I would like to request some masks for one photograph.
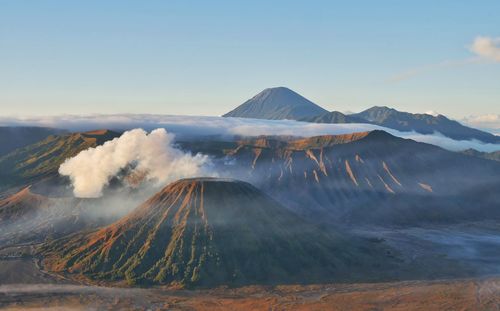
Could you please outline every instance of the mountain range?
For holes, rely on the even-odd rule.
[[[498,211],[492,207],[500,203],[489,191],[500,186],[498,162],[444,150],[435,146],[396,137],[382,131],[374,131],[341,135],[328,135],[306,138],[267,136],[230,141],[212,140],[177,142],[184,150],[194,153],[200,152],[209,155],[216,165],[215,170],[226,176],[250,182],[295,212],[314,221],[321,220],[338,223],[354,222],[372,224],[380,223],[411,224],[426,222],[441,223],[483,219],[487,217],[497,217]],[[0,158],[2,190],[30,185],[34,193],[52,193],[58,188],[58,196],[71,195],[67,186],[68,180],[58,175],[59,165],[82,150],[99,145],[120,134],[105,130],[52,136],[40,142],[17,150]],[[467,176],[463,174],[463,167],[469,168]]]
[[[500,143],[500,137],[489,133],[465,126],[442,115],[435,116],[427,114],[415,114],[399,111],[383,106],[376,106],[361,112],[347,115],[337,111],[329,112],[291,90],[283,87],[266,89],[227,114],[223,117],[232,117],[266,119],[286,119],[317,123],[368,123],[402,131],[413,131],[423,134],[432,134],[436,132],[456,140],[469,140],[474,139],[488,143]]]
[[[219,170],[229,175],[252,183],[288,207],[305,217],[320,221],[332,221],[336,223],[351,223],[409,225],[424,223],[444,223],[500,218],[499,199],[494,193],[500,186],[500,167],[499,162],[481,159],[445,150],[435,146],[396,137],[381,130],[343,135],[329,135],[307,138],[262,137],[246,139],[230,144],[226,142],[200,144],[191,141],[182,144],[185,149],[212,155],[220,165]],[[467,166],[467,175],[462,171]]]
[[[185,151],[209,155],[220,178],[194,178],[180,180],[167,185],[140,205],[136,202],[143,194],[119,187],[125,194],[114,199],[110,188],[100,199],[78,199],[63,191],[54,195],[53,188],[69,189],[69,179],[57,175],[58,166],[67,158],[90,146],[98,146],[120,134],[103,130],[52,136],[32,145],[18,149],[1,158],[9,174],[14,182],[7,189],[33,185],[0,197],[0,247],[21,243],[42,243],[35,252],[45,270],[85,282],[114,285],[164,285],[183,288],[250,285],[305,284],[348,281],[375,281],[413,278],[438,272],[427,267],[419,260],[410,260],[383,239],[359,235],[351,228],[394,227],[408,228],[432,225],[452,225],[500,219],[500,202],[496,192],[500,184],[500,163],[393,136],[380,130],[339,135],[328,135],[304,138],[289,136],[264,136],[227,140],[176,141],[177,146]],[[446,264],[451,268],[438,275],[467,275],[467,270],[447,259]]]
[[[500,137],[493,135],[493,134],[465,126],[456,121],[449,119],[442,115],[435,116],[427,114],[414,114],[405,112],[401,112],[391,108],[376,106],[361,112],[349,116],[365,120],[369,123],[395,129],[401,131],[414,131],[423,134],[432,134],[438,132],[446,136],[456,140],[467,140],[474,139],[489,143],[496,143],[500,142]]]

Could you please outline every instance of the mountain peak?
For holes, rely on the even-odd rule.
[[[386,106],[374,106],[370,108],[370,109],[374,110],[372,109],[384,110],[397,111],[396,109]]]
[[[324,109],[290,89],[283,86],[265,89],[235,109],[222,116],[227,117],[237,117],[263,119],[286,119],[297,120],[302,118],[313,117],[328,112]]]
[[[95,130],[81,133],[77,133],[77,135],[80,135],[86,139],[88,139],[95,140],[98,145],[100,145],[107,141],[120,136],[120,133],[116,132],[106,129],[103,129],[99,130]]]
[[[96,129],[98,130],[93,130],[85,132],[84,132],[81,134],[92,136],[99,136],[111,134],[119,134],[117,133],[107,129]]]
[[[32,193],[29,185],[18,192],[0,200],[0,221],[7,221],[13,219],[21,219],[37,210],[41,210],[45,208],[49,205],[49,199],[40,195]]]
[[[273,87],[264,89],[263,92],[275,92],[279,91],[294,92],[294,91],[289,88],[283,86],[279,86],[277,87]]]
[[[249,187],[253,188],[253,186],[243,181],[238,180],[230,178],[208,177],[194,177],[192,178],[186,178],[178,180],[172,183],[165,187],[152,198],[153,199],[156,197],[160,197],[164,195],[170,195],[180,189],[195,188],[208,186],[211,187],[213,186],[232,187],[235,185],[239,185],[245,187]]]
[[[401,112],[400,112],[395,109],[385,106],[374,106],[361,112],[356,114],[351,115],[351,116],[364,119],[371,122],[381,122],[381,120],[386,120],[396,115],[409,115],[409,113]]]
[[[375,106],[359,113],[348,115],[351,117],[363,119],[370,123],[402,131],[414,131],[423,134],[431,134],[438,132],[453,139],[460,140],[466,140],[475,139],[489,143],[497,143],[500,139],[490,133],[467,127],[456,121],[448,119],[446,116],[442,115],[433,116],[433,115],[422,113],[413,114],[413,113],[399,111],[395,109],[384,106]]]
[[[380,141],[398,140],[401,141],[405,139],[398,137],[397,137],[383,130],[372,130],[366,135],[366,139]]]
[[[337,279],[347,275],[345,267],[352,266],[356,271],[367,264],[360,262],[359,244],[347,243],[341,235],[333,231],[326,232],[307,222],[248,183],[233,180],[206,178],[182,179],[168,185],[125,218],[98,231],[72,236],[46,245],[43,251],[47,256],[43,263],[49,270],[83,274],[91,278],[109,280],[125,280],[131,284],[165,284],[185,286],[204,286],[262,284],[278,284],[304,282],[311,283]],[[370,267],[377,252],[373,252],[368,263]]]

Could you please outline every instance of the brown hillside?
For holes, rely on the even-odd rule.
[[[348,240],[330,230],[320,229],[309,224],[249,184],[234,180],[199,178],[183,180],[170,184],[123,219],[98,231],[56,241],[44,247],[42,253],[47,256],[46,267],[54,271],[85,275],[90,278],[104,280],[126,280],[132,284],[165,284],[187,286],[203,286],[257,284],[306,283],[370,277],[365,273],[375,267],[386,267],[391,261],[376,248],[356,239]]]

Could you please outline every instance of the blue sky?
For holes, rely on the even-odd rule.
[[[468,115],[500,114],[500,61],[485,58],[475,61],[478,56],[469,50],[476,37],[482,36],[494,39],[500,37],[500,0],[464,1],[160,1],[92,1],[0,0],[0,115],[44,115],[100,113],[151,113],[205,115],[221,115],[266,87],[287,86],[329,110],[358,111],[374,105],[385,105],[412,112],[436,111],[459,119]]]

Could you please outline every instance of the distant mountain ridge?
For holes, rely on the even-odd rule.
[[[316,123],[329,123],[333,124],[354,123],[364,123],[373,124],[401,131],[413,131],[423,134],[431,134],[438,132],[450,138],[457,140],[468,140],[475,139],[487,143],[500,143],[500,137],[487,132],[465,126],[442,115],[435,116],[427,114],[414,114],[400,111],[384,106],[375,106],[359,113],[346,114],[336,111],[328,111],[291,90],[284,87],[266,89],[233,110],[227,113],[222,117],[234,117],[279,120],[285,119]]]
[[[295,120],[303,118],[311,117],[328,112],[319,106],[293,91],[285,87],[267,88],[261,92],[233,110],[223,115],[223,117],[237,117],[275,120],[286,119]]]
[[[68,158],[75,156],[81,151],[93,147],[100,145],[107,141],[120,136],[119,133],[107,130],[98,130],[88,132],[57,135],[52,135],[42,140],[30,145],[15,150],[1,157],[0,158],[0,192],[10,187],[25,185],[34,181],[51,176],[57,175],[59,166]]]
[[[316,116],[299,119],[299,121],[309,122],[314,123],[329,123],[333,124],[356,123],[365,123],[366,120],[356,117],[352,115],[347,115],[337,111],[333,111],[331,112],[327,112],[323,114]]]
[[[489,133],[465,126],[456,121],[449,119],[443,115],[434,116],[427,114],[414,114],[406,112],[402,112],[385,106],[375,106],[359,113],[349,115],[349,116],[365,120],[369,123],[378,125],[402,131],[414,131],[423,134],[431,134],[438,132],[446,136],[456,140],[466,140],[475,139],[489,143],[500,143],[500,137],[494,135]]]
[[[497,161],[500,161],[500,151],[490,152],[481,152],[474,149],[469,149],[462,151],[463,154],[480,158]]]
[[[14,150],[37,142],[51,135],[58,135],[63,134],[68,132],[68,131],[61,129],[42,127],[13,126],[12,126],[0,126],[0,157]]]

